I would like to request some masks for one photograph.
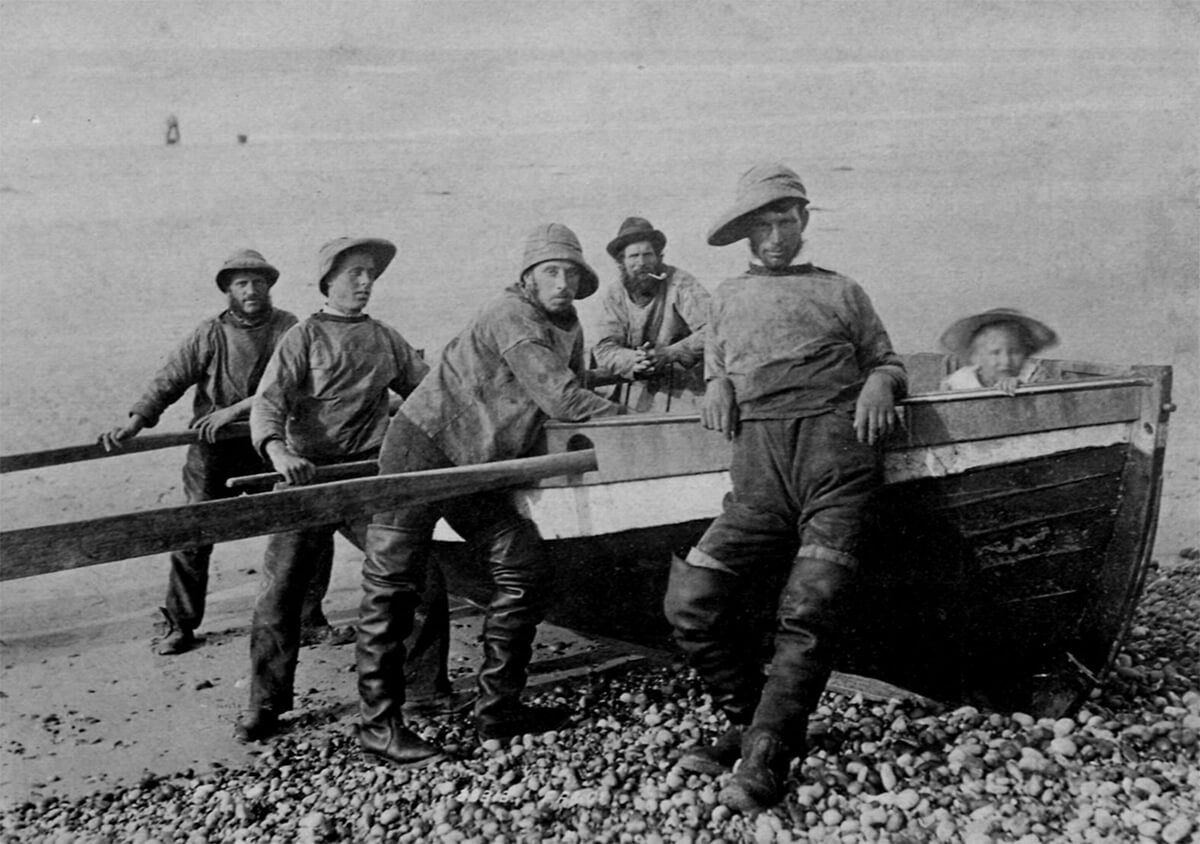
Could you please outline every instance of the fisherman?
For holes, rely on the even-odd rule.
[[[668,238],[645,218],[628,217],[606,249],[618,266],[619,282],[608,286],[603,293],[603,320],[600,327],[600,338],[593,351],[599,371],[617,376],[626,383],[613,396],[624,390],[627,406],[638,411],[681,409],[694,410],[704,392],[704,337],[711,300],[710,294],[690,273],[665,263],[662,256]]]
[[[408,397],[429,369],[417,352],[395,329],[365,314],[374,283],[396,255],[396,247],[387,240],[372,238],[339,238],[324,245],[319,252],[319,290],[326,298],[325,306],[287,332],[271,359],[254,399],[250,419],[253,444],[290,486],[310,483],[319,465],[376,459],[389,420],[389,392]],[[256,742],[277,733],[279,716],[291,709],[301,630],[301,602],[314,572],[332,557],[335,531],[363,549],[367,519],[304,528],[273,535],[268,544],[251,629],[251,684],[249,708],[235,728],[235,738]]]
[[[690,750],[679,762],[687,770],[718,773],[742,761],[718,799],[735,810],[753,813],[779,802],[792,759],[805,755],[806,724],[828,680],[838,640],[839,606],[855,574],[864,519],[872,495],[881,482],[879,444],[898,420],[894,402],[906,389],[906,372],[866,294],[855,281],[809,263],[795,263],[809,218],[807,193],[797,174],[779,163],[755,166],[740,177],[736,202],[709,231],[708,244],[721,247],[748,238],[752,260],[747,271],[722,283],[715,293],[706,346],[707,389],[702,414],[703,425],[732,439],[731,491],[720,514],[685,559],[673,559],[665,607],[677,640],[728,717],[731,726],[714,744]],[[778,595],[773,657],[766,681],[753,658],[752,631],[737,628],[734,619],[747,591],[766,582],[785,559],[786,584]]]
[[[561,224],[540,225],[527,238],[518,281],[485,306],[445,348],[438,364],[393,417],[380,456],[381,474],[476,464],[529,456],[547,419],[575,421],[622,413],[624,409],[585,388],[583,337],[573,302],[594,294],[598,283],[573,232]],[[434,524],[441,518],[482,553],[495,587],[482,629],[483,658],[473,721],[480,740],[549,731],[563,726],[570,714],[562,708],[529,706],[521,701],[536,630],[544,615],[551,572],[536,526],[515,509],[506,492],[491,492],[376,514],[369,529],[358,630],[357,661],[361,710],[360,743],[365,752],[399,765],[420,766],[440,759],[441,749],[419,737],[406,726],[401,706],[406,700],[405,644],[426,579]]]
[[[191,427],[198,432],[198,441],[188,448],[182,476],[187,503],[196,503],[235,496],[224,484],[232,477],[260,472],[266,469],[247,438],[218,438],[230,423],[248,418],[252,397],[276,343],[297,320],[293,314],[273,307],[270,292],[280,273],[256,250],[242,249],[233,253],[216,273],[216,286],[227,298],[227,309],[201,323],[172,351],[139,400],[131,408],[128,421],[99,436],[106,451],[117,449],[144,429],[156,426],[163,412],[195,386]],[[165,606],[161,608],[169,628],[157,645],[157,654],[171,655],[185,652],[195,646],[195,632],[204,618],[212,544],[172,552]],[[318,607],[324,591],[314,597]]]

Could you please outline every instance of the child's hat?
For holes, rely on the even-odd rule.
[[[1040,321],[1026,315],[1018,310],[1009,308],[996,308],[955,321],[943,334],[940,341],[943,347],[956,354],[965,356],[969,353],[973,340],[983,329],[1000,324],[1012,324],[1018,326],[1028,346],[1027,350],[1028,354],[1035,354],[1058,343],[1057,333]]]

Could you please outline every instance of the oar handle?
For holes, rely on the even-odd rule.
[[[364,460],[317,467],[313,482],[318,483],[372,476],[378,473],[378,463],[374,460]],[[275,472],[268,472],[231,478],[226,481],[226,487],[232,489],[241,489],[271,486],[285,480],[282,474]]]
[[[196,429],[177,432],[138,435],[122,441],[120,447],[108,452],[100,442],[39,451],[0,456],[0,473],[5,473],[110,457],[122,456],[135,453],[198,443],[203,440]],[[221,428],[215,436],[219,441],[249,437],[249,426],[245,423],[234,423]]]

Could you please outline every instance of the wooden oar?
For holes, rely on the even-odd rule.
[[[321,466],[317,467],[313,483],[326,483],[334,481],[365,477],[378,474],[378,463],[374,460],[365,460]],[[226,487],[232,489],[268,488],[284,480],[281,474],[274,472],[269,472],[231,478],[226,481]]]
[[[202,503],[75,522],[0,532],[0,581],[253,536],[337,522],[409,504],[440,500],[491,489],[522,485],[539,478],[588,472],[597,468],[595,452],[590,450],[417,472],[348,480]]]
[[[139,435],[122,441],[122,447],[107,452],[99,441],[90,444],[64,447],[54,449],[0,456],[0,473],[5,473],[110,457],[115,457],[134,453],[193,444],[201,441],[200,433],[196,429],[177,432]],[[218,441],[249,437],[249,426],[245,423],[235,423],[224,427],[217,433]]]

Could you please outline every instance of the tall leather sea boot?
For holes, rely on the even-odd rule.
[[[762,674],[753,658],[750,643],[753,637],[736,628],[734,621],[741,583],[736,575],[716,569],[693,565],[676,555],[672,555],[670,576],[664,604],[665,615],[674,628],[674,637],[690,663],[702,677],[716,705],[724,711],[731,725],[713,744],[694,746],[681,756],[677,764],[685,770],[716,775],[730,769],[740,756],[743,730],[751,721],[763,682]]]
[[[384,525],[372,524],[367,532],[366,555],[363,565],[363,596],[360,607],[356,649],[360,710],[359,743],[365,752],[402,766],[419,767],[436,761],[443,756],[439,748],[423,740],[405,726],[401,711],[405,695],[404,668],[406,655],[405,640],[413,627],[413,617],[423,587],[425,559],[428,553],[428,536]]]
[[[479,695],[475,708],[475,727],[480,740],[543,732],[561,728],[569,718],[570,711],[561,707],[529,706],[519,699],[525,687],[537,626],[544,616],[550,573],[539,535],[531,523],[521,520],[500,526],[489,543],[489,564],[495,591],[483,627],[483,662],[478,678]]]
[[[719,801],[740,812],[755,813],[780,802],[792,759],[805,754],[808,717],[814,711],[831,673],[838,640],[838,607],[854,575],[854,567],[843,562],[800,556],[794,559],[786,585],[780,597],[775,638],[775,650],[768,677],[750,727],[743,740],[741,764],[728,785],[720,792]]]

